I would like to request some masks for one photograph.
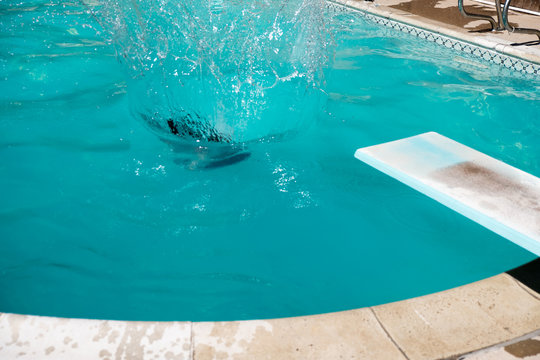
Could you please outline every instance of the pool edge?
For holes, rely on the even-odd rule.
[[[511,46],[512,42],[502,38],[497,38],[490,33],[485,34],[471,33],[457,27],[401,10],[397,10],[388,6],[381,5],[377,2],[373,2],[357,0],[327,0],[328,3],[358,11],[380,25],[392,28],[455,50],[469,54],[525,75],[536,77],[540,75],[540,46],[533,47]]]
[[[392,303],[346,311],[317,315],[288,318],[223,322],[144,322],[68,319],[0,313],[0,357],[8,359],[33,359],[48,356],[55,359],[150,359],[154,358],[165,359],[330,359],[337,358],[398,359],[466,359],[468,353],[478,357],[477,352],[492,348],[505,349],[501,344],[535,336],[540,328],[540,294],[507,273],[503,273],[483,280],[440,292]]]

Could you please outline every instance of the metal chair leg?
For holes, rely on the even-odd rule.
[[[508,10],[510,6],[511,0],[506,0],[503,11],[502,16],[502,18],[503,24],[506,30],[512,33],[517,33],[532,34],[537,35],[540,41],[540,30],[529,28],[515,28],[508,24]]]
[[[458,0],[458,6],[459,10],[464,17],[471,18],[479,20],[484,20],[489,21],[491,27],[491,31],[497,31],[505,29],[502,24],[502,14],[500,6],[500,0],[495,0],[495,4],[497,12],[497,22],[490,16],[470,13],[466,11],[463,5],[463,0]]]
[[[502,15],[501,4],[500,0],[495,0],[495,5],[497,13],[497,26],[496,30],[499,31],[503,31],[505,28],[503,24]]]

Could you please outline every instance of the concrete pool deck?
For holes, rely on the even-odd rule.
[[[189,359],[193,360],[226,359],[245,360],[270,359],[367,359],[371,360],[384,359],[455,359],[472,360],[540,358],[540,293],[525,284],[537,287],[540,273],[540,259],[510,273],[506,273],[450,290],[393,303],[342,312],[293,318],[228,322],[135,322],[65,319],[9,314],[0,314],[0,358],[5,359]]]

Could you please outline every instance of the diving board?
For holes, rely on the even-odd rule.
[[[448,138],[434,132],[430,132],[408,138],[358,149],[355,154],[356,158],[428,196],[528,250],[540,257],[540,179],[534,176]]]

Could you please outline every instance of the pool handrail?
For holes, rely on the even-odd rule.
[[[504,4],[504,7],[502,15],[502,20],[504,27],[508,32],[513,33],[519,33],[532,34],[537,35],[540,41],[540,30],[535,29],[531,28],[516,28],[512,26],[508,23],[508,11],[512,0],[506,0]]]
[[[459,10],[464,17],[469,18],[489,21],[491,27],[490,31],[500,31],[506,29],[503,25],[502,16],[502,12],[500,6],[500,0],[495,0],[495,5],[497,12],[497,22],[490,16],[486,15],[469,13],[465,9],[463,4],[463,0],[458,0],[458,6]]]

